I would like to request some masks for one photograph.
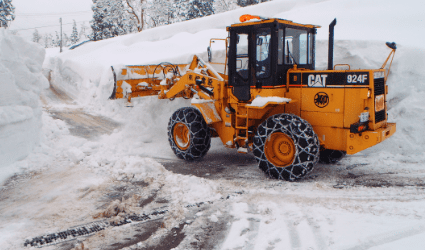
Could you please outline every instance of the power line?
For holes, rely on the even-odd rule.
[[[61,15],[75,15],[88,13],[93,11],[89,10],[87,11],[81,11],[73,12],[55,13],[16,13],[16,16],[23,16],[21,17],[30,16],[44,16]]]
[[[58,23],[57,25],[53,25],[43,26],[35,27],[23,29],[14,29],[10,31],[15,31],[30,30],[39,28],[54,27],[60,26]],[[71,23],[61,24],[64,25],[68,25],[73,24],[73,22]],[[80,23],[87,22],[87,19],[86,21],[81,21],[75,23]]]

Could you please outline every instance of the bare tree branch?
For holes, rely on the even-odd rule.
[[[140,33],[143,29],[144,23],[142,19],[142,23],[138,16],[135,12],[134,9],[129,2],[129,0],[126,0],[126,2],[128,6],[131,10],[130,12],[128,9],[126,11],[130,14],[134,16],[136,18],[138,26],[137,24],[138,33],[139,31]],[[142,8],[141,6],[142,10],[141,18],[143,18],[143,6]],[[143,1],[144,0],[141,0],[141,4]]]

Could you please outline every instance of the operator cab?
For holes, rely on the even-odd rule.
[[[227,28],[230,36],[229,57],[228,67],[229,69],[229,85],[233,87],[233,93],[238,100],[247,102],[251,100],[251,88],[271,88],[282,87],[286,85],[286,76],[288,69],[293,68],[296,63],[298,68],[302,68],[314,70],[314,50],[316,29],[320,26],[296,24],[291,21],[280,19],[266,19],[262,18],[258,21],[243,23],[245,15],[241,17],[242,23],[235,24]]]

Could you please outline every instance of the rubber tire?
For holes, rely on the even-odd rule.
[[[211,142],[211,138],[209,128],[206,123],[200,111],[193,107],[185,107],[177,110],[171,117],[168,124],[168,139],[171,147],[176,156],[180,158],[188,161],[201,158],[207,153],[210,148]],[[190,135],[190,144],[188,148],[184,150],[180,149],[176,144],[174,140],[173,132],[174,126],[178,123],[183,123],[188,127]]]
[[[320,153],[319,163],[329,164],[333,164],[336,163],[342,159],[346,154],[346,152],[344,151],[334,150],[326,149],[322,149],[321,148]]]
[[[293,181],[300,179],[312,171],[319,158],[320,144],[318,138],[311,125],[303,119],[293,114],[278,114],[270,117],[262,123],[260,124],[254,137],[253,144],[254,148],[253,153],[259,165],[259,168],[271,177],[282,180]],[[278,167],[274,165],[268,160],[264,151],[265,144],[270,135],[276,132],[281,132],[289,136],[293,140],[296,151],[293,163],[285,167]]]

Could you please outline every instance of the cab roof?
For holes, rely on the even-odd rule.
[[[283,24],[294,26],[309,28],[320,28],[321,26],[309,24],[300,24],[289,20],[276,18],[265,18],[258,16],[244,15],[240,17],[240,19],[241,23],[232,24],[230,27],[252,26],[255,25],[262,24],[266,24],[276,22]],[[260,20],[251,20],[254,18],[258,19]]]

